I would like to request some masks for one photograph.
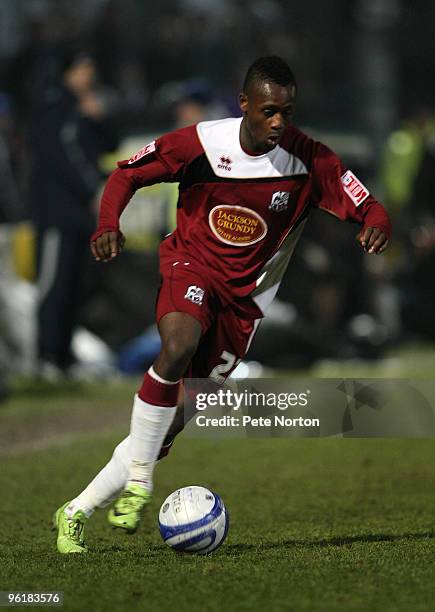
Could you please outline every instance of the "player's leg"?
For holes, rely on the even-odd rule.
[[[180,380],[187,369],[196,350],[201,336],[201,324],[189,314],[178,312],[173,312],[165,315],[159,322],[159,330],[162,342],[161,350],[154,364],[146,374],[142,385],[135,399],[132,416],[129,448],[130,462],[125,489],[109,513],[109,521],[113,527],[118,527],[133,533],[138,526],[142,509],[150,501],[153,485],[153,470],[162,445],[176,412]]]
[[[61,506],[53,516],[53,528],[58,530],[57,545],[59,552],[63,553],[86,552],[87,548],[84,542],[84,529],[87,519],[92,515],[96,508],[107,506],[123,488],[127,479],[130,460],[129,446],[131,441],[129,435],[116,447],[110,460],[83,491],[77,497]]]
[[[83,543],[84,524],[97,508],[103,508],[110,504],[119,494],[125,486],[128,479],[131,456],[130,449],[130,436],[127,436],[115,449],[110,460],[80,494],[72,500],[61,506],[53,518],[54,527],[59,526],[58,548],[62,552],[84,552],[85,545]],[[177,414],[167,434],[168,442],[163,442],[158,459],[162,456],[166,456],[173,441],[178,432],[182,430],[184,425],[184,413],[182,405],[181,410],[177,410]],[[77,537],[70,537],[69,531],[76,532]],[[182,397],[182,392],[178,397]]]
[[[183,380],[179,387],[179,391],[177,401],[177,409],[173,420],[164,439],[157,458],[157,462],[168,455],[172,447],[175,436],[184,428],[184,404],[183,400],[184,394]]]
[[[118,446],[111,460],[77,498],[63,505],[56,515],[56,523],[59,529],[59,537],[67,534],[68,543],[58,547],[61,552],[84,552],[77,535],[82,529],[84,521],[96,508],[107,504],[127,483],[127,487],[109,515],[109,520],[114,525],[133,532],[139,522],[140,510],[149,500],[152,487],[152,473],[157,456],[175,412],[179,383],[194,353],[203,330],[207,328],[212,317],[207,298],[207,291],[200,289],[199,284],[206,288],[206,281],[199,279],[187,268],[179,268],[174,275],[172,270],[164,280],[159,295],[157,314],[162,341],[162,348],[154,367],[147,372],[140,390],[135,398],[131,428],[132,434]],[[203,296],[198,302],[197,295]],[[191,291],[194,286],[196,293]]]
[[[195,270],[195,262],[177,261],[161,267],[162,281],[157,304],[157,321],[162,343],[161,351],[153,365],[145,376],[142,386],[135,400],[131,425],[130,462],[127,485],[109,513],[109,522],[114,526],[132,532],[136,529],[139,523],[141,510],[150,499],[153,484],[152,479],[154,467],[163,442],[176,412],[176,407],[181,379],[187,370],[196,351],[201,337],[211,325],[215,315],[215,300],[209,278],[204,278],[200,271]]]
[[[170,426],[166,436],[163,442],[157,458],[158,462],[159,461],[167,456],[171,450],[173,444],[176,437],[184,428],[185,424],[184,403],[183,398],[181,393],[179,399],[177,403],[177,410],[174,418]]]
[[[212,378],[219,384],[223,384],[228,377],[248,351],[261,319],[250,318],[240,318],[232,308],[226,308],[217,315],[215,320],[208,331],[202,338],[185,379],[189,385],[188,378]],[[187,407],[184,406],[184,393],[180,392],[177,411],[162,445],[158,458],[160,460],[168,455],[178,434],[183,430],[185,425],[196,413],[194,407],[188,402]]]
[[[58,530],[58,550],[63,553],[78,552],[85,552],[86,548],[83,536],[85,523],[97,507],[103,507],[112,501],[128,483],[123,493],[109,514],[109,523],[133,533],[139,524],[140,512],[151,499],[153,469],[162,444],[175,413],[178,393],[178,382],[187,368],[196,349],[201,333],[201,325],[190,315],[183,313],[169,313],[160,321],[159,328],[162,340],[162,349],[155,363],[160,371],[177,380],[165,379],[157,374],[153,366],[146,374],[141,387],[135,398],[133,410],[130,435],[117,446],[110,461],[78,496],[58,509],[53,518],[54,525]]]
[[[116,447],[109,462],[79,496],[60,509],[65,511],[57,514],[62,523],[58,543],[60,552],[81,552],[85,549],[77,540],[82,534],[84,522],[97,507],[104,507],[123,489],[129,477],[130,462],[132,457],[130,446],[130,435]],[[240,358],[244,357],[251,343],[259,321],[251,319],[241,319],[231,310],[227,310],[218,315],[214,323],[203,337],[188,371],[188,375],[195,378],[219,377],[219,382],[223,382],[236,366]],[[184,410],[181,400],[183,395],[179,392],[179,409],[168,431],[159,453],[166,455],[175,437],[183,428],[189,416]],[[163,322],[163,331],[164,337],[170,336],[174,333],[171,325],[166,326]],[[137,512],[133,512],[133,523],[127,523],[136,527],[138,520]],[[163,364],[162,369],[168,365],[163,355],[159,363]],[[69,535],[70,531],[76,534],[74,541]],[[174,323],[175,318],[171,317],[166,320]]]

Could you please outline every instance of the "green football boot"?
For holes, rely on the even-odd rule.
[[[84,553],[89,552],[84,541],[84,528],[87,518],[83,512],[77,511],[72,518],[68,517],[64,511],[70,500],[64,504],[54,513],[52,521],[52,529],[58,531],[57,540],[57,548],[59,552],[63,554],[74,553]]]
[[[124,530],[130,534],[134,533],[137,529],[139,525],[144,508],[151,501],[152,495],[141,486],[133,484],[128,484],[114,504],[113,508],[110,509],[108,515],[108,521],[113,528],[119,528]]]

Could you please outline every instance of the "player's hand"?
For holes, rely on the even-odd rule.
[[[370,254],[380,254],[385,251],[389,244],[389,240],[385,234],[380,229],[372,227],[366,227],[361,230],[356,237],[356,239],[365,251]]]
[[[122,252],[125,242],[125,238],[121,231],[109,231],[103,233],[95,240],[91,242],[90,246],[92,254],[96,261],[102,261],[107,262],[114,258]]]

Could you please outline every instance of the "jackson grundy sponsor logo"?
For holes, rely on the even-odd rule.
[[[211,229],[217,238],[224,243],[236,246],[240,246],[251,245],[261,240],[267,233],[267,225],[260,215],[254,211],[244,207],[238,206],[218,205],[211,210],[209,214],[209,224]]]

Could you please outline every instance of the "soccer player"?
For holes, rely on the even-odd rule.
[[[248,70],[239,99],[243,117],[204,122],[169,133],[148,144],[129,160],[122,161],[109,179],[102,196],[98,228],[91,239],[91,250],[96,260],[107,262],[120,254],[125,240],[118,225],[120,216],[136,189],[162,181],[179,182],[177,229],[163,240],[160,249],[160,270],[162,281],[157,300],[156,316],[162,343],[161,351],[148,371],[134,400],[130,435],[118,445],[110,461],[81,494],[58,509],[53,519],[58,531],[57,547],[61,553],[81,553],[87,550],[83,536],[85,522],[97,507],[102,507],[119,495],[108,516],[111,525],[133,533],[138,527],[142,511],[151,499],[154,466],[164,444],[169,445],[179,424],[167,435],[176,413],[181,379],[210,377],[221,384],[247,352],[259,323],[277,291],[290,258],[311,209],[320,208],[339,218],[360,224],[357,240],[366,253],[382,253],[388,245],[391,229],[387,213],[352,172],[344,166],[333,152],[292,126],[297,87],[292,71],[280,57],[258,58]]]

